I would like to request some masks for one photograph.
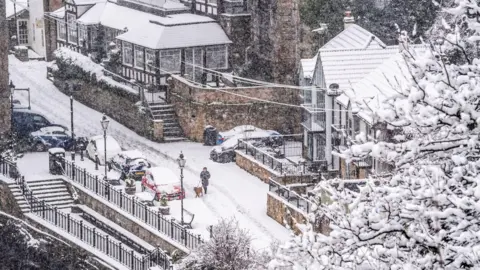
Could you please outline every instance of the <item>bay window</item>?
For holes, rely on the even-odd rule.
[[[220,45],[216,46],[211,46],[206,48],[206,64],[207,68],[218,69],[226,69],[227,67],[227,46],[225,45]]]
[[[146,66],[146,70],[150,72],[155,72],[156,62],[155,51],[150,49],[146,49],[145,52]]]
[[[68,13],[67,14],[67,18],[68,36],[68,42],[70,43],[77,44],[78,39],[77,32],[76,16],[74,14]]]
[[[160,51],[160,66],[161,72],[167,72],[178,73],[180,72],[181,60],[181,50],[179,49],[173,49],[171,50],[166,50]]]
[[[130,66],[134,65],[133,64],[133,50],[132,45],[131,43],[123,42],[122,50],[122,54],[123,64]]]
[[[66,39],[66,24],[64,22],[58,21],[57,22],[57,39],[65,41]]]
[[[134,56],[135,67],[138,68],[143,69],[144,67],[144,61],[145,63],[144,56],[144,51],[142,47],[136,45],[134,46],[135,50],[135,58]]]

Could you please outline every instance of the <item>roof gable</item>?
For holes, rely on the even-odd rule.
[[[19,1],[15,1],[16,5],[15,7],[13,0],[5,0],[5,2],[6,8],[5,6],[6,12],[6,19],[10,19],[11,17],[15,15],[15,10],[16,12],[17,16],[24,12],[26,10],[28,10],[27,6],[28,4],[26,0]]]
[[[379,48],[383,48],[387,46],[377,37],[367,30],[355,24],[352,24],[324,45],[320,50],[343,49],[356,49]]]

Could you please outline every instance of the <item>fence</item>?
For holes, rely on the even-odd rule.
[[[167,219],[158,211],[151,210],[147,205],[126,194],[121,190],[117,190],[103,180],[87,172],[86,169],[75,166],[76,165],[62,158],[62,163],[65,162],[65,175],[70,179],[80,184],[84,187],[130,214],[146,224],[174,240],[189,249],[195,249],[204,242],[200,235],[195,235],[190,232],[183,226],[173,219]]]
[[[30,205],[32,213],[72,235],[83,242],[89,245],[133,270],[146,270],[151,267],[158,266],[165,270],[173,269],[170,258],[162,251],[158,248],[151,252],[141,257],[134,254],[134,251],[127,248],[120,242],[118,243],[108,237],[110,235],[104,235],[96,231],[96,229],[83,224],[83,220],[77,220],[71,217],[69,213],[64,213],[49,205],[43,200],[36,198],[23,177],[18,174],[14,177],[11,177],[12,173],[17,171],[16,166],[4,158],[0,157],[0,170],[3,175],[14,179],[19,186],[28,204]]]
[[[239,139],[237,149],[242,151],[251,156],[256,160],[281,174],[297,174],[301,173],[306,174],[307,172],[306,163],[298,164],[292,162],[287,159],[289,157],[302,157],[302,147],[301,142],[296,141],[297,137],[291,136],[278,136],[282,139],[275,139],[278,137],[266,138],[257,138]]]
[[[307,199],[303,197],[297,193],[282,185],[270,178],[269,183],[269,191],[274,192],[282,198],[286,199],[288,202],[309,214],[312,208],[313,207],[311,207],[313,203]]]

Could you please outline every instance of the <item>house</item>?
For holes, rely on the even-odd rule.
[[[28,1],[26,0],[19,1],[11,0],[5,0],[6,10],[6,18],[8,22],[8,37],[11,47],[19,45],[20,46],[27,46],[31,43],[29,41],[31,37],[29,35],[29,16]]]
[[[122,76],[145,84],[158,85],[165,85],[167,75],[172,74],[182,74],[192,81],[205,83],[215,79],[206,75],[205,68],[221,71],[228,70],[228,48],[231,41],[218,23],[213,18],[189,13],[190,9],[182,3],[168,0],[155,2],[140,0],[119,0],[115,2],[103,0],[67,0],[64,7],[46,15],[56,20],[56,47],[68,47],[72,50],[86,54],[90,53],[99,60],[105,58],[109,46],[115,44],[122,54],[120,72]]]
[[[304,112],[302,125],[304,129],[304,154],[307,159],[324,164],[324,169],[337,173],[343,178],[364,178],[375,169],[382,166],[383,171],[388,170],[388,165],[381,165],[368,159],[348,164],[343,160],[332,154],[355,142],[355,136],[362,132],[366,134],[377,134],[376,130],[387,128],[383,125],[363,119],[349,97],[342,93],[348,89],[355,89],[360,82],[365,86],[356,92],[371,88],[376,89],[374,85],[367,86],[363,80],[379,67],[387,60],[398,54],[399,46],[387,46],[374,35],[354,23],[348,11],[344,20],[345,24],[345,30],[324,45],[312,59],[302,59],[299,82],[305,88],[302,93]]]

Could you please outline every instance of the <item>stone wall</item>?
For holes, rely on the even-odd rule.
[[[0,210],[4,212],[20,218],[23,218],[23,214],[9,187],[6,182],[4,182],[0,180]]]
[[[251,36],[250,26],[251,22],[251,17],[249,14],[239,15],[223,14],[219,15],[219,22],[222,27],[230,39],[233,43],[229,45],[229,57],[230,63],[234,69],[244,65],[246,61],[246,52],[248,47],[250,46]]]
[[[188,138],[194,141],[203,141],[203,133],[205,126],[210,125],[216,127],[220,131],[228,130],[236,126],[248,124],[269,130],[275,130],[284,134],[289,134],[300,133],[301,129],[300,125],[301,121],[301,109],[296,107],[290,107],[262,102],[257,102],[251,99],[238,96],[240,95],[278,102],[299,105],[300,101],[299,94],[297,90],[281,88],[235,88],[232,90],[221,90],[229,92],[227,93],[197,87],[187,82],[178,76],[174,76],[169,80],[171,95],[171,100],[179,120],[180,125]]]
[[[140,113],[137,106],[134,103],[139,100],[135,95],[128,93],[124,90],[120,89],[110,89],[113,87],[103,87],[95,83],[89,82],[85,80],[63,80],[56,75],[54,82],[58,89],[67,95],[72,95],[75,101],[79,102],[93,109],[104,113],[121,124],[143,136],[150,135],[151,123],[150,119],[144,114]],[[78,85],[79,89],[74,91],[72,89],[74,85]],[[68,83],[68,89],[66,86]]]
[[[171,254],[175,251],[185,255],[188,250],[179,244],[173,244],[173,241],[166,236],[162,238],[159,234],[151,232],[154,228],[148,229],[131,219],[135,219],[120,212],[116,209],[106,204],[82,190],[81,188],[76,188],[77,193],[79,196],[79,202],[87,206],[108,219],[125,229],[129,231],[141,239],[147,242],[153,246],[157,246]],[[68,185],[73,185],[69,182],[67,182]]]
[[[9,84],[8,65],[8,25],[7,21],[5,17],[6,12],[5,7],[5,1],[9,0],[1,0],[0,5],[0,46],[0,140],[10,129],[10,90],[8,84]]]
[[[299,234],[301,232],[294,226],[293,217],[298,223],[305,224],[307,218],[305,217],[306,213],[298,209],[292,205],[286,203],[274,193],[268,192],[267,195],[267,215],[282,225],[287,225],[292,228],[295,234]]]
[[[315,180],[315,175],[308,174],[292,175],[282,175],[275,171],[269,168],[265,165],[258,161],[255,161],[253,157],[239,150],[236,150],[236,157],[235,161],[237,166],[257,177],[265,183],[269,183],[269,180],[272,179],[281,184],[286,185],[298,183],[313,183]]]

